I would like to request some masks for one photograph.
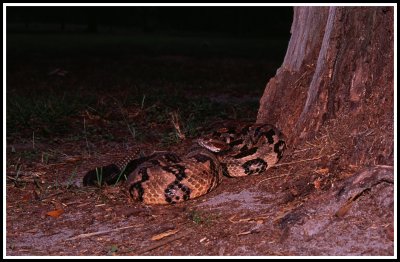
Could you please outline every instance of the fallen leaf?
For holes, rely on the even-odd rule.
[[[179,230],[180,229],[176,229],[172,230],[168,230],[162,233],[156,235],[151,238],[151,240],[156,241],[154,240],[159,240],[166,237],[174,234],[178,232]]]
[[[52,217],[57,218],[63,213],[64,213],[64,210],[62,209],[56,209],[58,210],[51,211],[45,214]]]
[[[22,200],[25,201],[29,201],[33,198],[33,194],[29,192],[30,193],[25,193],[27,194],[23,195]]]
[[[315,171],[315,172],[319,174],[325,175],[328,174],[329,170],[329,168],[322,168]]]
[[[316,189],[320,189],[321,187],[321,181],[322,180],[318,179],[314,181],[314,186]]]
[[[339,217],[343,217],[349,210],[351,206],[351,203],[347,203],[349,204],[346,204],[339,209],[335,214],[335,216]]]
[[[346,203],[340,208],[339,209],[335,214],[336,217],[342,217],[348,212],[351,207],[353,202],[360,196],[361,196],[364,191],[362,192],[354,195],[346,201]]]
[[[66,162],[71,162],[69,163],[73,162],[76,162],[82,160],[82,157],[80,156],[72,156],[65,159]]]

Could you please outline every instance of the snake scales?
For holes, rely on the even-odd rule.
[[[197,139],[186,155],[180,156],[172,152],[156,152],[150,155],[139,157],[138,150],[133,156],[129,156],[118,162],[89,171],[83,178],[83,186],[94,185],[98,183],[100,174],[103,183],[110,184],[115,183],[121,179],[127,180],[123,182],[131,197],[146,204],[171,204],[195,198],[206,194],[219,185],[223,176],[232,177],[237,177],[260,174],[277,163],[282,156],[286,146],[283,134],[277,128],[268,124],[257,123],[255,124],[243,124],[227,125],[204,137]]]

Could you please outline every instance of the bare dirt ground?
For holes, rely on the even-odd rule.
[[[172,256],[312,256],[316,255],[325,256],[394,256],[394,179],[393,160],[389,164],[352,165],[346,157],[347,134],[336,131],[348,128],[342,123],[332,123],[331,127],[320,131],[315,138],[295,146],[289,145],[281,162],[262,175],[242,178],[225,178],[217,188],[205,196],[184,203],[167,206],[147,206],[131,201],[120,186],[82,187],[81,182],[85,173],[91,169],[114,162],[136,148],[142,148],[145,153],[162,149],[183,153],[191,140],[209,130],[213,123],[230,119],[255,119],[259,99],[268,78],[272,76],[279,63],[273,64],[254,59],[193,58],[182,56],[129,57],[125,60],[37,59],[41,54],[34,54],[30,59],[13,61],[8,64],[7,82],[6,199],[6,256]],[[187,138],[183,142],[176,138],[170,116],[170,112],[178,112]],[[68,94],[90,100],[78,101],[74,111],[70,112]],[[40,98],[34,103],[25,101],[32,93]],[[90,93],[97,94],[92,102],[89,98]]]
[[[372,173],[352,170],[341,170],[341,179],[318,159],[318,148],[290,149],[279,165],[260,176],[241,178],[225,178],[221,185],[206,196],[183,203],[170,206],[147,206],[132,202],[119,186],[109,186],[102,188],[85,188],[80,185],[82,177],[89,167],[100,166],[119,154],[110,155],[121,145],[110,145],[102,146],[103,155],[94,161],[89,157],[82,158],[79,150],[84,144],[72,143],[75,153],[57,164],[43,165],[34,162],[29,172],[24,172],[17,183],[7,182],[7,255],[78,255],[109,255],[204,256],[240,256],[345,255],[367,255],[390,256],[394,254],[393,169],[389,165],[374,168]],[[68,175],[76,165],[73,161],[81,161],[75,179]],[[59,184],[48,183],[58,177]]]

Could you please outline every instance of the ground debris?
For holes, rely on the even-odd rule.
[[[100,231],[89,233],[81,234],[77,236],[66,239],[67,240],[74,240],[78,239],[85,238],[98,235],[105,234],[112,232],[115,232],[127,229],[133,228],[137,225],[132,225],[134,226],[126,226],[124,227],[107,230]]]
[[[178,231],[179,233],[179,229],[171,229],[173,230],[168,230],[159,234],[157,234],[151,237],[151,240],[155,241],[156,240],[160,240],[166,237],[176,234]]]

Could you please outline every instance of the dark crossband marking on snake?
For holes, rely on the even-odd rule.
[[[184,155],[180,156],[172,152],[158,152],[145,156],[140,156],[138,149],[118,162],[89,171],[83,178],[83,186],[98,185],[99,171],[102,177],[101,183],[112,184],[124,179],[124,185],[132,198],[147,204],[173,204],[202,196],[210,192],[220,184],[223,176],[230,177],[238,177],[263,174],[268,169],[275,165],[282,157],[286,146],[284,135],[276,128],[269,124],[255,123],[251,124],[229,124],[208,135],[198,138]]]

